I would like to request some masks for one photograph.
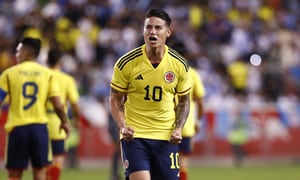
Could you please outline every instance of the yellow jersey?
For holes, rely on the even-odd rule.
[[[195,135],[195,124],[197,120],[196,113],[196,104],[193,100],[194,97],[197,97],[202,98],[205,94],[205,90],[203,85],[202,80],[200,76],[196,70],[192,68],[190,68],[189,74],[191,78],[191,83],[192,83],[190,95],[190,111],[187,119],[182,131],[182,136],[185,137],[191,137]]]
[[[133,127],[135,131],[134,137],[139,138],[144,138],[162,140],[169,140],[172,131],[175,127],[175,95],[179,96],[188,94],[191,88],[190,79],[188,75],[189,66],[186,60],[174,50],[165,45],[165,53],[161,61],[157,67],[153,67],[145,52],[145,45],[142,45],[119,58],[114,67],[114,71],[111,82],[111,87],[116,90],[127,94],[127,98],[125,104],[125,119],[126,125]]]
[[[57,79],[53,76],[53,72],[49,69],[33,61],[26,61],[19,64],[9,68],[3,72],[3,73],[0,77],[0,89],[1,93],[6,93],[9,97],[9,109],[8,118],[6,122],[5,127],[6,132],[10,132],[14,127],[19,126],[36,123],[47,123],[48,119],[46,115],[46,103],[48,98],[52,96],[59,96],[59,87]]]
[[[77,103],[79,99],[79,95],[75,81],[72,76],[63,72],[59,70],[53,70],[54,74],[54,75],[59,81],[60,93],[60,97],[61,101],[64,106],[66,112],[67,114],[68,107],[68,103],[72,104]],[[48,100],[47,105],[47,116],[49,120],[48,123],[48,127],[50,139],[55,140],[61,140],[66,138],[66,136],[65,131],[60,131],[60,124],[61,122],[59,118],[56,114],[54,110],[53,105]]]

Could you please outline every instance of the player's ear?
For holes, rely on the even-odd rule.
[[[169,28],[167,32],[167,37],[169,38],[171,35],[172,34],[172,30]]]

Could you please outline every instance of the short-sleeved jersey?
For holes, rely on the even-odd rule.
[[[203,85],[202,80],[200,76],[196,70],[192,68],[190,68],[189,74],[191,78],[191,83],[192,85],[190,95],[190,112],[183,129],[182,132],[182,136],[185,137],[191,137],[195,135],[195,124],[197,119],[196,114],[196,104],[193,100],[193,97],[197,97],[200,98],[204,96],[205,94],[205,90]]]
[[[79,98],[79,95],[75,81],[72,76],[58,70],[54,70],[53,69],[54,75],[59,81],[60,95],[60,99],[62,103],[64,106],[66,112],[67,112],[68,106],[69,104],[73,104],[78,102]],[[66,137],[65,131],[60,131],[59,127],[61,122],[59,118],[56,114],[54,110],[53,106],[49,100],[47,103],[47,115],[49,120],[48,125],[50,139],[58,140],[65,139]]]
[[[52,96],[59,96],[59,88],[57,80],[53,75],[51,70],[35,62],[31,61],[26,61],[10,68],[4,71],[0,78],[0,91],[5,94],[9,96],[9,112],[7,121],[5,125],[5,129],[8,133],[16,126],[25,125],[35,123],[47,123],[46,108],[45,104],[46,104],[48,98]]]
[[[188,75],[189,67],[187,61],[174,50],[165,46],[165,53],[161,61],[157,67],[153,67],[145,52],[145,44],[129,52],[123,56],[116,62],[111,82],[111,87],[116,90],[127,94],[127,98],[125,104],[125,121],[127,125],[132,127],[135,129],[135,133],[134,137],[162,140],[169,140],[171,133],[175,126],[175,98],[176,94],[180,96],[188,94],[191,88],[190,80]]]

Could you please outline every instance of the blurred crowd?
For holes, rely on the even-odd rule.
[[[82,98],[96,98],[108,96],[110,79],[115,61],[127,51],[143,44],[142,30],[145,12],[150,8],[164,8],[172,18],[172,29],[173,33],[168,43],[171,47],[174,42],[180,42],[184,44],[186,51],[185,56],[201,75],[207,94],[205,98],[205,109],[221,108],[223,103],[229,106],[240,100],[251,108],[259,108],[266,103],[284,105],[286,109],[299,103],[300,87],[300,2],[296,0],[176,0],[169,1],[157,0],[37,0],[0,0],[0,72],[15,63],[14,58],[15,46],[20,37],[27,36],[42,38],[43,46],[39,61],[44,64],[49,47],[58,46],[64,50],[64,71],[71,74],[76,78]],[[260,64],[250,64],[250,57],[254,54],[263,59]]]

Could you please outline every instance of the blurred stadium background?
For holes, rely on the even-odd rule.
[[[190,61],[191,65],[196,67],[202,78],[207,93],[204,99],[205,110],[201,130],[195,138],[196,143],[192,163],[198,165],[232,165],[232,156],[228,136],[238,112],[246,124],[247,136],[245,147],[247,155],[244,163],[270,164],[275,163],[300,163],[300,106],[299,102],[300,86],[300,2],[296,0],[177,0],[170,1],[154,0],[57,0],[50,1],[44,0],[0,0],[0,72],[15,63],[14,55],[16,42],[23,36],[40,37],[43,41],[43,48],[39,58],[40,63],[45,63],[45,57],[49,47],[54,45],[62,48],[66,53],[64,57],[64,71],[73,75],[76,79],[81,98],[80,103],[82,111],[82,126],[80,130],[80,142],[78,148],[79,165],[83,168],[102,166],[109,166],[112,146],[107,127],[108,116],[107,105],[107,98],[109,91],[109,84],[114,62],[125,52],[141,44],[142,40],[142,26],[145,11],[151,7],[164,8],[173,18],[173,34],[168,43],[179,41],[184,44],[186,51],[186,56]],[[0,164],[3,169],[5,135],[3,129],[7,113],[7,107],[3,106],[0,121]],[[251,54],[256,56],[261,61],[250,61]]]

